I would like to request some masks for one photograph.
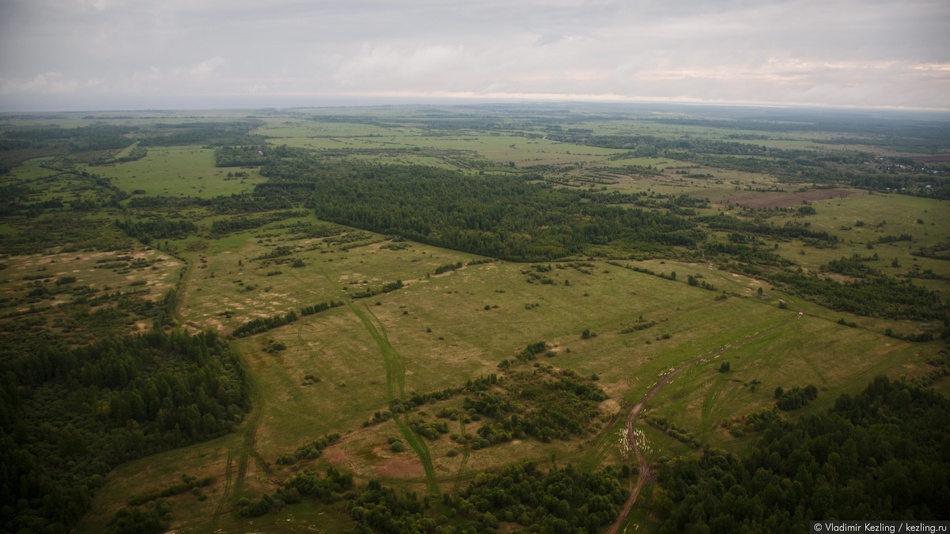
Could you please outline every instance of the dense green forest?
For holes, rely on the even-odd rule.
[[[837,399],[832,409],[793,421],[777,419],[768,426],[749,454],[740,457],[707,448],[701,454],[677,457],[660,468],[659,487],[653,494],[652,512],[665,521],[660,532],[807,532],[810,519],[869,520],[899,519],[910,520],[950,520],[950,400],[932,391],[879,376],[861,393],[853,397],[846,394]]]
[[[410,166],[332,167],[316,177],[312,202],[318,218],[454,249],[515,261],[544,261],[589,251],[591,245],[619,242],[630,251],[670,254],[673,247],[693,247],[704,235],[684,218],[659,212],[615,207],[601,204],[602,199],[571,190],[557,189],[521,176],[491,175],[472,177],[430,167]]]
[[[14,365],[7,361],[3,363],[0,411],[0,462],[4,466],[0,473],[0,524],[5,532],[64,532],[87,511],[93,492],[104,484],[106,472],[124,461],[219,436],[241,421],[249,406],[241,364],[224,339],[212,333],[189,335],[179,331],[168,333],[154,331],[146,335],[108,339],[76,349],[38,346]]]

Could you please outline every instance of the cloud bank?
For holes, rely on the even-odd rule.
[[[875,0],[686,0],[674,3],[667,0],[544,0],[462,2],[453,0],[258,1],[186,0],[7,0],[0,4],[0,108],[88,109],[91,104],[137,105],[165,100],[253,98],[264,106],[269,98],[325,99],[329,97],[462,97],[500,99],[646,100],[875,107],[950,108],[950,4],[944,0],[895,3]]]

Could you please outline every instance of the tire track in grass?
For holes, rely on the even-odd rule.
[[[272,472],[255,449],[256,435],[263,416],[264,396],[256,377],[245,359],[236,342],[231,342],[231,350],[235,352],[238,361],[244,374],[246,384],[248,388],[251,402],[251,408],[241,438],[231,444],[228,453],[225,475],[225,488],[217,506],[212,520],[215,527],[221,514],[225,512],[228,504],[233,498],[241,492],[246,474],[249,458],[253,456],[264,472],[271,474]],[[235,449],[239,449],[236,470],[234,455]]]
[[[236,479],[234,485],[234,491],[237,495],[242,489],[247,470],[249,458],[253,456],[260,467],[267,473],[271,472],[255,448],[257,431],[263,418],[263,411],[265,404],[265,399],[256,376],[242,355],[239,360],[244,371],[251,398],[251,404],[252,408],[244,432],[244,437],[239,456]],[[236,343],[232,343],[232,350],[238,350]]]
[[[709,425],[712,408],[721,398],[723,388],[727,385],[728,379],[719,377],[711,386],[704,397],[703,403],[701,409],[700,432],[705,441],[706,433],[710,431]]]
[[[820,369],[810,358],[806,356],[806,352],[802,338],[803,336],[800,335],[796,337],[797,341],[796,349],[800,358],[820,380],[823,386],[827,388],[829,385]],[[802,328],[798,326],[799,330]]]
[[[458,470],[454,487],[454,491],[458,493],[469,458],[470,454],[470,445],[466,439],[463,449],[461,462]],[[466,433],[464,419],[464,415],[459,417],[460,428],[460,432],[463,437]]]
[[[394,406],[395,399],[403,399],[404,395],[405,369],[404,360],[393,347],[385,334],[385,330],[377,317],[369,309],[363,310],[348,300],[347,306],[360,320],[376,342],[383,357],[386,369],[387,395],[391,410]],[[434,497],[439,495],[430,452],[424,441],[408,427],[409,414],[405,413],[402,417],[395,413],[393,420],[411,448],[415,451],[422,464],[430,492]],[[379,330],[374,323],[373,318],[380,326]]]
[[[603,430],[591,440],[590,444],[580,462],[582,469],[592,471],[598,467],[603,461],[614,445],[614,437],[621,427],[621,415],[624,411],[622,407],[604,426]]]
[[[212,521],[212,529],[217,531],[217,523],[220,516],[224,511],[232,489],[233,475],[233,457],[235,444],[231,443],[228,449],[228,453],[226,462],[225,477],[225,485],[222,494],[216,507]]]

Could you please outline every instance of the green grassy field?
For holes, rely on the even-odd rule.
[[[209,149],[195,146],[189,147],[149,148],[147,156],[137,161],[111,166],[88,168],[89,172],[93,172],[112,179],[113,183],[125,191],[144,191],[146,195],[189,196],[208,198],[223,195],[238,194],[251,191],[256,183],[264,181],[256,172],[250,171],[247,177],[229,178],[226,169],[214,168],[214,152]]]

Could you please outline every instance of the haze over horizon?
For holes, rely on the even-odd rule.
[[[71,111],[232,107],[280,107],[394,103],[413,101],[531,101],[666,102],[950,110],[950,2],[916,1],[898,4],[874,0],[847,0],[829,3],[808,0],[640,2],[559,0],[510,2],[404,1],[359,0],[345,4],[288,0],[270,2],[174,0],[148,3],[107,0],[7,0],[0,5],[0,111]]]

